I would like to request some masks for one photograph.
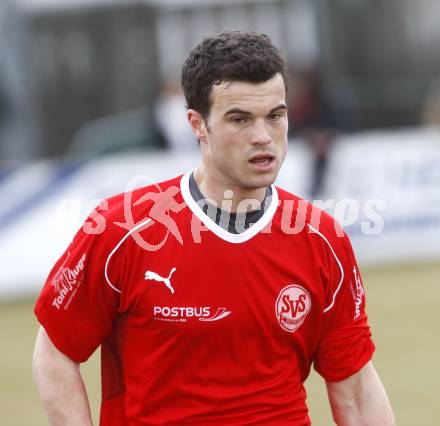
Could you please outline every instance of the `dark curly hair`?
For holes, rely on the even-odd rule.
[[[228,31],[206,38],[193,48],[182,67],[181,82],[188,108],[197,110],[206,120],[209,114],[211,105],[210,94],[212,86],[223,81],[242,81],[254,83],[262,83],[274,77],[277,73],[281,73],[287,92],[287,81],[286,64],[278,48],[274,46],[267,35],[254,32]]]

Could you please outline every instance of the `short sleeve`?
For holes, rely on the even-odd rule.
[[[34,312],[56,347],[76,362],[84,362],[106,338],[112,330],[112,325],[118,310],[119,300],[119,292],[110,286],[106,279],[106,262],[114,246],[111,228],[107,227],[103,232],[90,231],[90,226],[83,226],[77,233],[71,243],[50,272],[35,306]],[[90,216],[84,225],[90,225]],[[117,274],[115,269],[110,273]]]
[[[329,275],[331,281],[326,297],[328,301],[323,313],[324,318],[322,332],[314,362],[314,367],[319,374],[329,381],[340,381],[359,371],[372,357],[375,348],[372,340],[365,307],[365,291],[350,241],[347,235],[344,233],[327,242],[331,247],[334,260],[331,273]]]

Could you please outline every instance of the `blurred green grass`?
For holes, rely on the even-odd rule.
[[[363,270],[367,296],[367,307],[374,338],[377,348],[374,361],[392,402],[399,426],[435,426],[440,424],[440,412],[437,404],[440,393],[440,262],[435,264],[402,265]],[[32,378],[31,369],[31,359],[34,341],[38,326],[32,312],[34,300],[24,300],[0,304],[0,339],[1,343],[0,360],[0,424],[6,426],[47,425]],[[324,383],[314,371],[306,384],[312,424],[319,426],[332,425]],[[100,393],[99,382],[99,357],[96,353],[82,368],[89,393],[95,425],[98,423]]]

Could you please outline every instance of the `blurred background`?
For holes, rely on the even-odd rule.
[[[30,361],[37,325],[31,310],[45,277],[88,213],[104,198],[132,187],[167,179],[198,165],[198,146],[185,119],[185,106],[180,87],[180,68],[190,49],[204,36],[223,30],[252,30],[267,33],[283,52],[289,64],[289,153],[277,183],[335,214],[350,235],[364,275],[370,320],[377,345],[375,363],[388,391],[400,425],[434,426],[440,424],[437,400],[439,393],[440,320],[435,315],[440,298],[440,1],[434,0],[156,0],[0,0],[0,347],[0,423],[6,425],[46,425],[31,378]],[[313,424],[332,425],[324,386],[314,373],[307,384]],[[96,354],[84,367],[95,419],[99,408],[99,361]]]

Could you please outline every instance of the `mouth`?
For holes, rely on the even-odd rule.
[[[269,153],[262,153],[254,156],[249,159],[249,163],[255,168],[262,171],[266,171],[270,170],[275,162],[275,156]]]

